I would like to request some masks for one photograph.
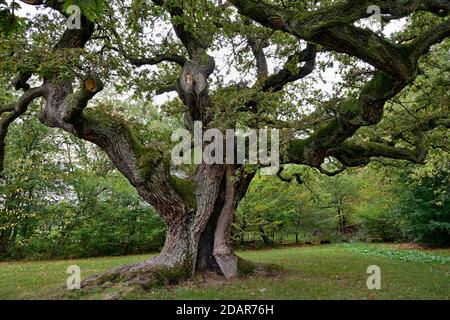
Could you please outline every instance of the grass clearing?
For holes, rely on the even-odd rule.
[[[226,281],[220,279],[204,281],[199,280],[187,282],[179,285],[146,292],[140,289],[121,291],[119,297],[129,299],[352,299],[450,299],[450,250],[435,250],[427,251],[403,248],[390,245],[347,244],[288,248],[268,250],[237,252],[240,256],[258,262],[279,264],[289,271],[285,274],[274,278],[260,277],[251,277]],[[81,268],[82,278],[117,266],[147,259],[148,255],[50,261],[13,262],[0,262],[0,299],[45,299],[53,296],[56,288],[63,288],[68,276],[66,270],[69,265],[77,265]],[[369,265],[378,265],[382,273],[382,290],[367,290],[366,285],[367,275],[366,270]],[[73,297],[85,299],[96,299],[115,298],[118,294],[113,288],[106,292],[96,292],[85,295],[74,294]]]

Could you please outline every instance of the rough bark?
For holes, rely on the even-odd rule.
[[[214,207],[212,212],[199,239],[197,261],[197,271],[209,271],[216,272],[223,275],[227,278],[231,278],[238,275],[238,257],[234,254],[231,242],[231,233],[233,218],[238,204],[246,192],[254,174],[248,174],[237,181],[234,174],[238,171],[238,166],[225,166],[223,175],[222,175],[218,192],[217,197],[214,202]]]

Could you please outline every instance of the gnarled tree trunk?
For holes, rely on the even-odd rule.
[[[107,285],[111,282],[120,281],[139,284],[146,288],[155,284],[155,274],[163,275],[170,284],[171,278],[175,281],[192,276],[196,273],[212,273],[229,278],[236,277],[239,273],[238,267],[240,260],[234,253],[231,244],[231,232],[233,217],[240,199],[244,196],[252,179],[255,174],[249,174],[239,179],[235,179],[235,174],[239,168],[235,166],[225,165],[200,165],[195,178],[197,207],[195,211],[187,211],[182,215],[177,215],[166,221],[167,228],[165,245],[160,254],[144,262],[117,268],[106,273],[88,278],[82,285],[86,288],[102,285]],[[157,209],[163,217],[170,216],[169,212],[161,212],[161,210],[170,210],[170,207]]]
[[[149,259],[148,264],[163,265],[172,267],[180,263],[185,263],[192,269],[192,273],[198,272],[203,273],[216,273],[229,278],[235,277],[238,273],[238,260],[233,251],[231,244],[231,231],[233,219],[239,201],[245,193],[254,174],[250,174],[238,180],[234,176],[239,167],[228,165],[201,165],[195,177],[196,187],[197,209],[191,214],[187,214],[184,219],[168,221],[165,246],[159,256]]]
[[[231,231],[234,214],[240,199],[244,196],[253,177],[252,173],[236,181],[235,173],[239,168],[236,166],[228,165],[223,167],[223,173],[220,179],[218,191],[215,200],[210,204],[215,203],[208,215],[207,213],[208,218],[200,234],[197,246],[197,250],[196,271],[216,272],[223,275],[227,278],[232,278],[238,274],[238,259],[233,252],[231,244]],[[206,221],[206,216],[201,220]]]

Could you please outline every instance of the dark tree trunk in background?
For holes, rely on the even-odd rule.
[[[8,249],[11,241],[10,240],[11,229],[7,229],[0,232],[0,257],[6,257],[8,253]]]
[[[269,236],[266,233],[262,227],[259,227],[259,231],[261,238],[263,241],[263,242],[266,246],[270,246],[271,245],[271,241]]]

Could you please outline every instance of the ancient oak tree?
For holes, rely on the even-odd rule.
[[[169,0],[87,1],[22,0],[12,5],[39,11],[26,18],[17,18],[17,13],[3,1],[2,41],[0,71],[3,78],[13,79],[11,99],[0,106],[0,171],[7,148],[5,141],[9,126],[34,105],[40,108],[39,118],[43,125],[60,129],[99,146],[147,203],[152,205],[167,225],[165,246],[159,255],[145,262],[121,267],[85,281],[84,286],[98,285],[113,280],[138,283],[146,287],[162,276],[171,280],[190,276],[197,272],[215,272],[228,278],[266,268],[238,258],[233,252],[230,240],[234,212],[260,166],[235,164],[201,164],[194,166],[174,166],[170,159],[171,141],[150,130],[144,138],[137,133],[136,124],[98,105],[100,100],[115,95],[143,101],[164,93],[172,93],[172,99],[164,103],[162,113],[180,120],[179,125],[192,132],[195,121],[200,121],[205,129],[276,128],[281,131],[281,168],[277,175],[283,180],[292,180],[281,171],[288,165],[310,166],[328,175],[334,175],[350,167],[364,166],[374,159],[386,158],[410,161],[419,164],[425,162],[430,144],[427,133],[438,128],[446,131],[450,125],[449,112],[418,114],[407,128],[376,136],[376,129],[385,114],[385,107],[416,81],[421,72],[420,60],[432,54],[432,46],[443,44],[450,35],[450,3],[442,0],[356,0],[323,1],[239,0],[221,1]],[[337,69],[343,77],[336,95],[316,85],[322,73],[333,67],[330,61],[348,66],[349,70]],[[384,23],[396,23],[399,33],[391,35],[367,26],[368,6],[379,6]],[[80,7],[79,27],[67,27],[66,20],[72,16],[67,10],[72,3]],[[363,128],[370,128],[374,132],[369,139],[360,135]]]

